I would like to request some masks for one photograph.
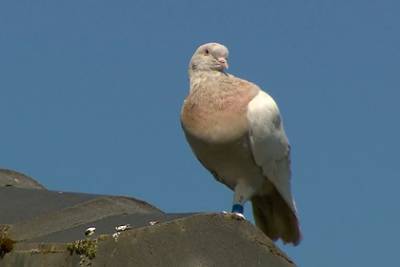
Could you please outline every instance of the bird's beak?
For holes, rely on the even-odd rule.
[[[222,57],[220,57],[216,60],[226,69],[230,68],[229,67],[228,63],[226,58]]]

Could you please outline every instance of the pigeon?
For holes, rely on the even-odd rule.
[[[193,152],[202,165],[219,181],[234,191],[232,213],[243,217],[244,205],[248,200],[251,200],[255,223],[269,238],[275,241],[280,239],[285,243],[299,244],[301,237],[301,232],[296,207],[291,191],[290,146],[284,130],[280,112],[274,99],[255,84],[227,73],[229,51],[224,45],[217,43],[207,43],[197,48],[190,61],[189,67],[190,91],[183,104],[181,112],[181,124],[186,138]]]

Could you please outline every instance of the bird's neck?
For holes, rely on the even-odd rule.
[[[227,77],[229,74],[225,73],[225,72],[209,70],[205,71],[201,70],[197,70],[195,71],[189,70],[190,87],[191,89],[192,90],[196,88],[201,84],[206,84],[209,82],[213,82],[220,79]]]

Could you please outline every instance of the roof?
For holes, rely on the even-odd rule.
[[[0,169],[0,266],[80,266],[85,263],[94,266],[275,266],[273,267],[294,266],[293,262],[267,237],[249,222],[235,219],[229,214],[180,213],[166,213],[143,201],[129,197],[51,191],[46,189],[33,179],[17,172]],[[89,227],[95,227],[95,233],[89,237],[84,234]],[[116,226],[127,226],[125,231],[117,231]]]

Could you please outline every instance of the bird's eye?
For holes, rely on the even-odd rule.
[[[209,50],[207,49],[205,49],[205,54],[208,55],[209,54]]]

